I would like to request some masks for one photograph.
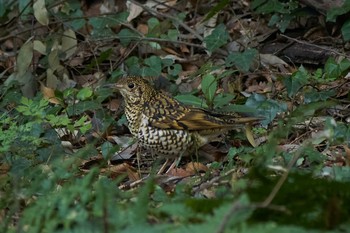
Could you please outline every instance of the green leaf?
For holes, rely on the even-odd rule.
[[[108,141],[104,142],[101,146],[101,150],[103,158],[108,159],[111,157],[111,152],[113,148],[113,144]]]
[[[46,45],[44,45],[44,43],[38,40],[34,40],[33,43],[33,49],[38,52],[44,55],[46,55]]]
[[[76,52],[77,46],[77,40],[75,32],[71,29],[68,29],[64,31],[62,39],[62,52],[65,53],[65,59],[69,58],[70,57]]]
[[[248,72],[251,65],[252,65],[256,58],[258,54],[257,50],[253,49],[247,49],[242,53],[238,52],[230,53],[226,59],[226,66],[229,67],[233,66],[234,65],[240,70],[244,72]]]
[[[342,73],[345,71],[347,71],[350,67],[350,60],[349,60],[346,58],[344,58],[344,59],[340,61],[339,66]]]
[[[214,107],[213,107],[214,109],[223,107],[224,106],[229,104],[235,97],[235,95],[228,93],[219,93],[219,94],[215,96],[214,101]]]
[[[206,74],[203,78],[201,84],[202,90],[206,98],[207,102],[208,105],[211,106],[213,106],[212,105],[216,90],[217,90],[217,82],[214,76],[210,74]]]
[[[302,66],[294,73],[293,73],[291,77],[288,77],[283,80],[284,86],[285,84],[288,94],[288,95],[290,98],[295,96],[302,87],[307,84],[309,77],[310,76],[307,70]]]
[[[246,113],[256,113],[256,116],[258,116],[257,110],[256,107],[252,107],[245,105],[241,105],[231,104],[227,106],[226,106],[221,109],[221,111],[225,112],[229,112]],[[264,98],[263,100],[265,100]],[[260,101],[262,101],[261,99]]]
[[[13,2],[7,1],[2,1],[4,0],[0,1],[0,16],[1,18],[4,17],[8,10],[9,10],[12,3]]]
[[[304,120],[306,116],[307,117],[314,115],[317,110],[331,107],[335,105],[335,103],[331,101],[322,101],[320,102],[313,102],[311,103],[298,106],[290,115],[290,116],[295,118],[297,119]]]
[[[48,62],[50,67],[52,71],[55,71],[59,69],[60,65],[59,57],[58,55],[58,51],[57,49],[53,49],[48,56]]]
[[[158,56],[152,56],[144,60],[144,62],[146,66],[141,69],[141,75],[144,76],[154,76],[156,77],[160,75],[161,74],[162,66],[162,61],[160,57]]]
[[[126,47],[127,46],[133,41],[137,40],[141,37],[136,33],[134,32],[129,29],[122,29],[117,35],[120,41],[122,46]]]
[[[85,68],[82,73],[90,73],[93,68],[98,66],[99,65],[103,62],[110,58],[110,57],[113,53],[113,50],[110,48],[103,51],[101,52],[99,57],[96,58],[91,60],[90,64],[88,64]]]
[[[77,94],[77,98],[81,100],[85,100],[92,96],[93,91],[92,90],[92,89],[88,87],[85,87],[80,90],[79,91]]]
[[[24,44],[23,44],[21,48],[17,57],[17,65],[16,69],[18,73],[18,78],[19,78],[25,74],[28,70],[29,67],[32,62],[33,54],[33,43],[32,41],[28,41]]]
[[[86,111],[92,111],[101,108],[101,104],[96,101],[83,101],[73,105],[69,105],[66,110],[68,115],[72,116],[74,115],[78,115]]]
[[[349,20],[345,21],[345,22],[341,28],[341,32],[345,41],[349,41],[350,39],[350,20]]]
[[[149,31],[150,30],[152,30],[161,23],[159,21],[157,18],[153,17],[151,18],[147,21]]]
[[[295,15],[293,14],[274,14],[271,18],[268,24],[268,26],[273,27],[271,26],[276,26],[281,32],[285,32],[285,31],[288,27],[290,23],[295,17]]]
[[[125,23],[128,16],[128,13],[126,12],[122,12],[122,13],[107,15],[106,15],[95,17],[88,18],[90,23],[93,27],[95,32],[99,32],[108,28],[109,29],[115,26],[117,26],[123,23]]]
[[[61,10],[62,12],[59,12],[62,14],[57,14],[58,17],[67,24],[68,27],[75,31],[77,31],[86,25],[87,22],[86,22],[84,18],[84,14],[80,8],[80,6],[79,2],[73,3],[75,2],[71,1],[68,6],[68,3],[64,5],[64,6]],[[68,13],[63,12],[66,10],[65,7],[70,9],[67,9]]]
[[[30,8],[32,1],[30,0],[18,0],[18,4],[19,12],[21,12],[20,18],[22,19],[20,20],[26,20],[30,19],[27,17],[30,15],[32,15],[33,10],[31,6]],[[12,4],[14,2],[8,1],[7,2]],[[3,0],[5,1],[7,0]]]
[[[262,125],[268,125],[277,115],[286,111],[287,111],[287,105],[286,103],[280,102],[270,99],[266,99],[266,97],[262,95],[256,94],[252,94],[247,100],[245,104],[247,106],[251,108],[255,108],[255,115],[258,116],[265,118],[262,122],[261,120]]]
[[[337,16],[345,14],[349,12],[350,10],[350,1],[346,0],[347,1],[344,1],[341,7],[332,8],[326,12],[327,14],[326,21],[333,22],[335,22],[337,17]]]
[[[202,21],[203,22],[207,21],[208,20],[218,13],[220,11],[223,9],[225,9],[226,5],[227,5],[231,2],[228,0],[221,0],[210,10]]]
[[[289,6],[285,4],[278,0],[274,0],[264,1],[258,0],[260,1],[253,1],[252,8],[258,13],[268,14],[273,13],[281,13],[285,14],[290,12],[289,11],[287,8]]]
[[[167,33],[167,38],[172,41],[176,41],[178,40],[179,32],[178,30],[173,29],[169,29]]]
[[[184,95],[179,95],[175,96],[175,100],[176,99],[181,102],[188,105],[195,106],[199,107],[208,108],[208,106],[203,99],[200,98],[191,94],[182,94]]]
[[[336,94],[337,93],[333,90],[325,90],[321,91],[311,90],[304,93],[304,103],[309,103],[313,102],[324,101],[328,100],[328,99]]]
[[[221,47],[222,45],[226,44],[229,38],[229,35],[224,24],[220,24],[214,29],[210,35],[204,38],[205,46],[208,50],[210,52],[212,52],[217,49]]]
[[[44,25],[48,25],[49,23],[48,13],[46,8],[45,5],[45,0],[36,0],[33,5],[34,15],[36,19],[37,19],[40,24]]]
[[[336,80],[341,75],[341,71],[339,66],[333,57],[329,57],[325,65],[325,78],[328,80]]]
[[[174,76],[176,76],[180,74],[182,70],[182,66],[179,64],[175,64],[171,66],[168,66],[168,71],[169,75]]]

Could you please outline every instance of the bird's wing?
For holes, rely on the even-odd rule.
[[[151,126],[163,129],[173,129],[193,131],[210,130],[229,128],[233,128],[235,125],[244,123],[252,121],[251,119],[243,120],[247,118],[237,118],[237,117],[224,114],[217,113],[213,113],[204,109],[188,107],[171,98],[167,96],[162,95],[161,98],[157,98],[149,102],[145,108],[144,114],[149,118]]]

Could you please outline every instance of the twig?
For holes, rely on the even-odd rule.
[[[155,15],[157,15],[170,19],[174,21],[178,24],[180,25],[186,30],[192,34],[198,39],[201,41],[202,41],[205,39],[194,30],[177,18],[167,14],[159,12],[142,4],[138,2],[133,0],[128,0],[131,2],[136,5],[140,6],[141,7],[147,11]]]
[[[327,51],[331,52],[340,56],[343,56],[347,58],[350,58],[350,56],[344,53],[341,53],[335,50],[331,49],[327,47],[322,46],[313,44],[305,41],[303,41],[293,38],[290,37],[285,35],[280,35],[283,37],[288,39],[289,40],[296,42],[300,44],[303,44],[314,47]]]
[[[289,162],[287,166],[286,172],[284,173],[283,174],[278,181],[269,195],[262,204],[262,207],[266,207],[271,204],[272,201],[275,197],[283,184],[286,180],[288,176],[291,169],[296,162],[300,156],[303,150],[303,149],[306,145],[305,143],[303,147],[302,145],[300,148]]]
[[[223,219],[220,224],[216,233],[220,233],[224,232],[225,228],[227,225],[231,217],[237,210],[245,208],[268,208],[280,189],[287,178],[291,169],[297,160],[300,156],[303,150],[303,148],[310,143],[310,140],[306,140],[293,157],[292,160],[288,163],[286,171],[280,178],[268,196],[262,203],[251,205],[240,205],[239,201],[234,202],[231,207],[229,211],[225,214]],[[284,210],[286,209],[279,208],[279,210]]]

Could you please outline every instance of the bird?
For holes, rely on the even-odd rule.
[[[193,153],[219,135],[236,128],[240,125],[251,122],[255,122],[260,118],[250,117],[238,117],[235,115],[223,113],[219,113],[196,107],[186,105],[180,102],[171,96],[154,88],[148,81],[142,77],[134,76],[128,76],[122,78],[112,85],[113,88],[119,91],[124,100],[125,107],[124,111],[128,123],[128,127],[132,135],[137,138],[140,145],[149,150],[154,154],[168,158],[175,158]]]

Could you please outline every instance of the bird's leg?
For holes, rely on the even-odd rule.
[[[168,169],[165,174],[167,174],[173,169],[176,167],[177,168],[180,163],[182,158],[182,154],[176,159],[175,159]]]
[[[157,173],[157,175],[159,175],[163,173],[165,169],[168,165],[170,161],[171,160],[167,158],[165,162],[161,167]]]
[[[138,144],[136,152],[137,163],[139,176],[141,177],[141,167],[140,162],[141,164],[140,160],[141,162],[141,146]]]
[[[177,158],[174,160],[173,161],[165,173],[166,174],[168,174],[172,169],[176,168],[180,164],[183,153],[181,153],[181,155]],[[168,158],[167,158],[165,162],[159,170],[157,174],[159,175],[163,173],[165,169],[170,163],[172,160]]]

